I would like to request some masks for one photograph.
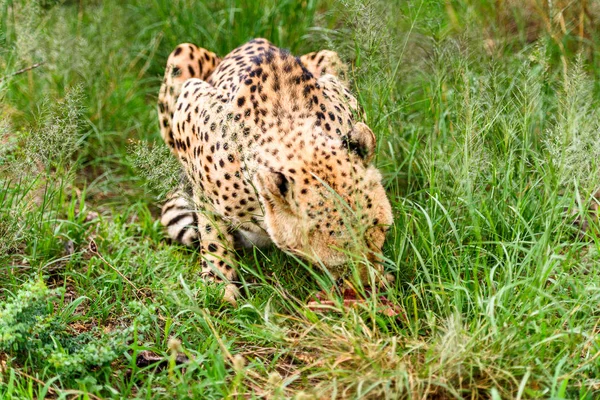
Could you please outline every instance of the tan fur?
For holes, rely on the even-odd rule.
[[[212,53],[188,44],[180,45],[169,58],[164,82],[159,95],[159,114],[163,138],[180,161],[192,187],[194,207],[197,211],[198,237],[203,258],[203,276],[228,282],[226,299],[235,303],[236,287],[231,283],[237,279],[231,252],[236,231],[245,236],[246,242],[263,243],[269,239],[280,248],[332,269],[334,275],[349,259],[349,254],[367,254],[380,253],[388,227],[392,224],[392,211],[381,182],[381,175],[372,164],[376,144],[374,133],[354,116],[358,114],[357,102],[339,76],[345,69],[335,52],[323,51],[296,58],[263,39],[256,39],[238,48],[221,60]],[[207,61],[209,74],[191,73],[201,55]],[[173,75],[173,71],[186,71],[190,74]],[[174,232],[166,217],[162,222]]]

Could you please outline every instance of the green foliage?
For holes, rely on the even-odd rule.
[[[41,115],[37,118],[41,120],[39,128],[33,130],[26,135],[23,147],[25,154],[25,163],[30,164],[32,169],[41,166],[50,169],[68,168],[73,156],[77,151],[82,139],[81,130],[81,120],[83,113],[81,104],[83,95],[81,86],[77,86],[72,89],[68,89],[64,101],[50,104],[48,99],[42,103]]]
[[[3,303],[0,309],[0,351],[4,352],[17,363],[25,363],[37,369],[49,369],[58,375],[65,376],[75,373],[80,374],[93,367],[106,366],[119,357],[127,350],[136,326],[139,332],[144,331],[144,324],[139,322],[149,318],[148,310],[132,303],[136,311],[141,312],[141,316],[131,326],[105,333],[96,327],[78,335],[71,330],[67,322],[73,318],[76,308],[88,299],[81,297],[76,299],[62,310],[55,309],[65,291],[60,289],[49,289],[41,280],[24,284],[14,297]]]
[[[559,93],[558,105],[556,111],[556,122],[549,131],[546,144],[558,176],[558,183],[562,186],[571,188],[575,184],[590,192],[595,187],[600,170],[600,119],[598,113],[598,106],[593,94],[594,83],[585,72],[582,60],[580,56],[573,64]]]
[[[20,193],[14,190],[10,182],[2,182],[0,188],[0,262],[4,259],[6,255],[16,251],[19,246],[27,237],[27,232],[20,216],[24,210],[20,205]]]
[[[182,171],[180,165],[167,146],[162,142],[156,142],[151,145],[140,141],[130,146],[132,164],[146,180],[146,184],[150,190],[159,194],[159,197],[163,197],[168,193],[178,186]]]
[[[48,318],[48,311],[49,301],[58,297],[60,293],[58,290],[50,291],[41,280],[37,282],[25,284],[12,301],[5,303],[0,313],[0,332],[1,334],[0,349],[4,351],[11,350],[21,352],[25,350],[31,343],[33,348],[39,347],[40,341],[39,336],[46,334],[50,327],[51,323]]]

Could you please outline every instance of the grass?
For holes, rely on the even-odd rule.
[[[0,398],[337,398],[569,398],[592,399],[600,395],[600,308],[599,223],[585,211],[600,180],[599,9],[594,2],[434,1],[235,1],[145,0],[118,1],[0,0]],[[199,278],[198,253],[168,244],[157,218],[160,200],[177,176],[161,145],[154,106],[166,58],[179,42],[193,42],[223,55],[252,37],[265,37],[298,55],[326,47],[338,51],[350,66],[353,89],[378,140],[377,160],[396,217],[384,249],[386,269],[398,278],[387,294],[404,312],[398,319],[376,312],[381,302],[373,297],[358,309],[335,308],[331,313],[316,314],[305,307],[307,297],[331,284],[325,274],[275,249],[245,251],[239,258],[245,286],[237,309],[219,302],[219,287],[205,286]],[[143,350],[153,351],[168,361],[164,368],[136,366],[136,356]],[[572,224],[575,216],[588,219],[592,228],[580,235]],[[191,360],[182,366],[174,362],[178,351]]]

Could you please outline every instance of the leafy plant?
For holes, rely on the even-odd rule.
[[[76,333],[68,323],[74,319],[76,308],[88,299],[81,297],[58,310],[64,290],[60,289],[50,289],[40,280],[25,283],[15,296],[0,305],[0,351],[13,358],[15,363],[28,365],[37,369],[49,369],[62,376],[85,372],[89,368],[108,365],[122,355],[128,349],[135,327],[140,332],[145,331],[145,325],[138,323],[149,315],[145,308],[132,305],[137,311],[144,311],[131,325],[106,332],[98,327],[91,327],[84,332]]]

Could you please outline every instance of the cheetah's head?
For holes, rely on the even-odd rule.
[[[341,266],[357,255],[365,255],[372,260],[381,252],[386,232],[393,221],[391,207],[382,184],[380,172],[372,165],[376,142],[372,132],[365,124],[358,122],[347,134],[335,138],[325,135],[314,135],[315,145],[306,150],[299,161],[280,171],[263,169],[258,172],[257,188],[262,199],[265,210],[265,221],[269,234],[278,247],[314,262],[321,262],[327,267]]]

